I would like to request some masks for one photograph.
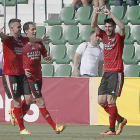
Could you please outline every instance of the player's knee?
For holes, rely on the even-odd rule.
[[[36,101],[39,106],[44,106],[45,104],[44,98],[40,97],[42,98],[37,98]]]

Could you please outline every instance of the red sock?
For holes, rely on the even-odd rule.
[[[23,117],[21,108],[15,107],[14,108],[13,113],[14,113],[17,119],[20,130],[21,131],[25,129],[25,127],[23,121]]]
[[[56,125],[53,121],[49,113],[46,108],[47,107],[41,106],[39,106],[40,111],[42,115],[45,119],[52,127],[55,131],[56,128]]]
[[[24,99],[21,103],[21,105],[23,116],[27,113],[30,107],[30,105],[27,105]]]
[[[108,104],[109,108],[109,116],[110,128],[115,128],[115,124],[117,112],[117,108],[115,103],[113,104]]]
[[[107,101],[105,104],[101,105],[108,114],[109,114],[109,107]],[[122,118],[117,112],[116,117],[116,119],[117,121]]]
[[[107,113],[109,113],[109,109],[107,101],[105,104],[101,105]]]

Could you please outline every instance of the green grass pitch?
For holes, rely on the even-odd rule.
[[[20,135],[18,126],[12,126],[12,125],[8,123],[9,124],[0,124],[0,140],[140,140],[140,126],[125,126],[123,131],[120,135],[114,136],[100,136],[99,133],[102,132],[106,131],[108,128],[108,126],[94,126],[96,125],[91,126],[85,125],[67,125],[66,129],[60,134],[55,134],[55,133],[51,127],[52,126],[46,125],[25,124],[26,128],[27,129],[34,134],[30,135]]]

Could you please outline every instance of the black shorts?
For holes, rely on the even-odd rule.
[[[123,86],[124,80],[124,73],[122,72],[107,72],[103,75],[98,91],[98,95],[108,94],[110,95],[119,97],[121,95],[121,91]]]
[[[2,76],[3,78],[3,85],[6,93],[9,99],[13,98],[13,99],[21,97],[21,95],[27,95],[31,94],[31,92],[28,81],[27,77],[24,75],[21,76],[17,75],[4,75]]]
[[[41,80],[30,82],[29,83],[31,91],[34,97],[34,98],[38,98],[42,97],[41,89],[42,87],[42,78]]]

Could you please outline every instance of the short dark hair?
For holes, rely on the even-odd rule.
[[[91,30],[90,36],[95,33],[94,29],[92,32]]]
[[[107,23],[112,23],[113,25],[117,25],[116,24],[112,18],[108,18],[104,20],[105,25]]]
[[[19,22],[20,24],[21,20],[20,19],[12,18],[14,19],[10,19],[8,25],[10,28],[11,23]]]
[[[28,30],[29,28],[29,24],[35,25],[35,23],[30,21],[28,22],[26,22],[23,26],[23,30],[25,34],[25,30]]]

